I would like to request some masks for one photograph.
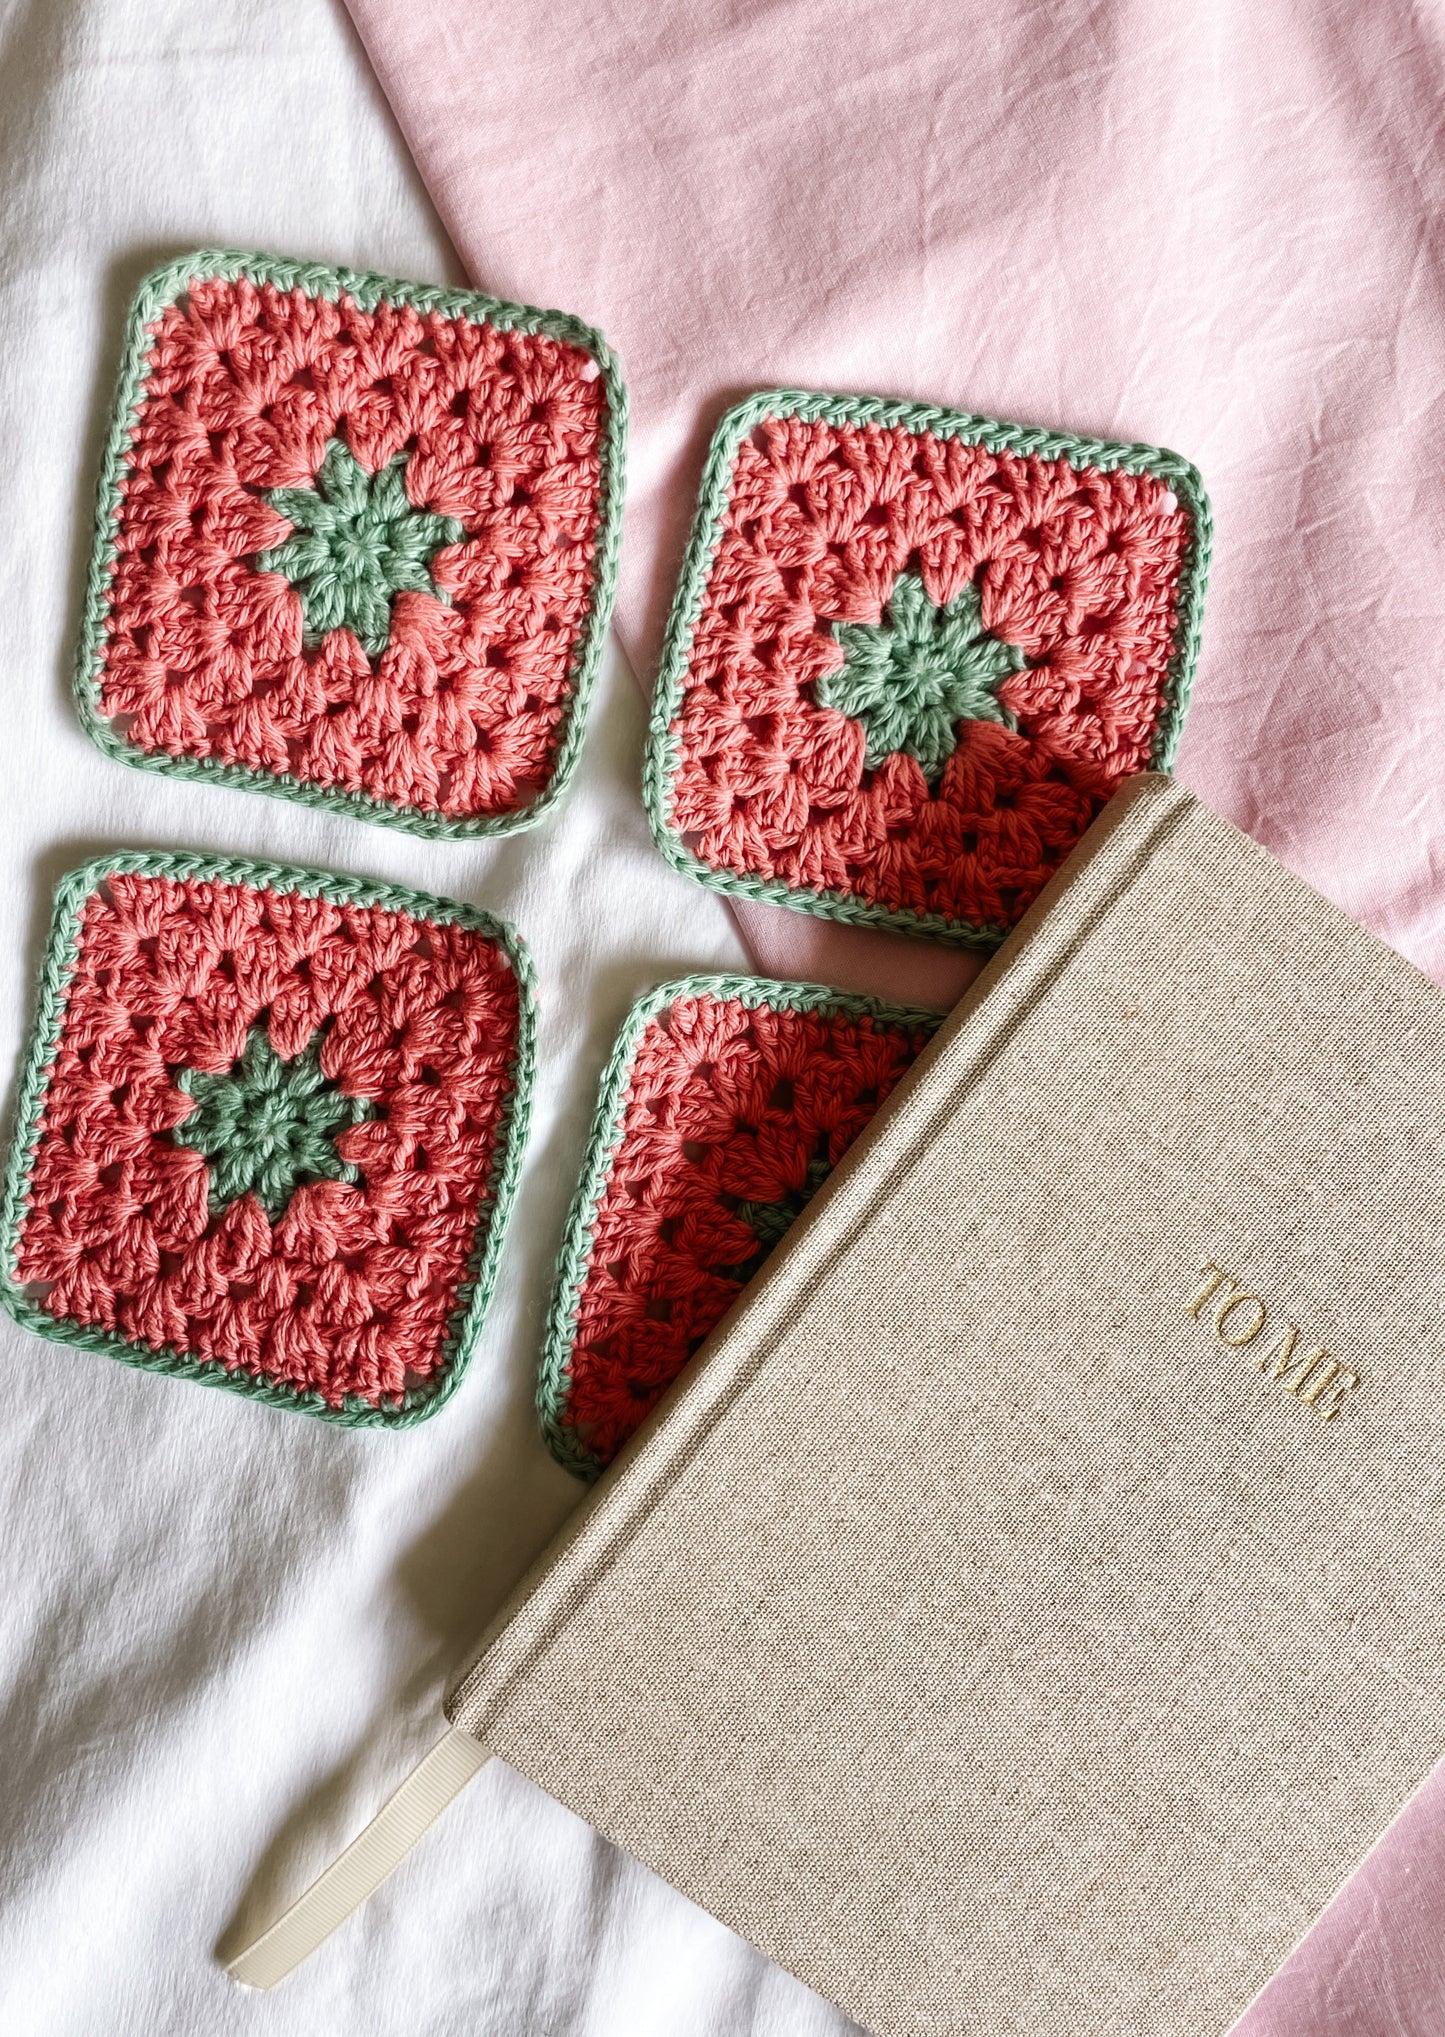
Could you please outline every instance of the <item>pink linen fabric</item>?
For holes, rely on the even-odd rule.
[[[620,351],[634,401],[618,630],[641,678],[650,680],[707,437],[728,402],[770,383],[938,400],[995,416],[1172,446],[1199,464],[1216,506],[1217,548],[1195,699],[1179,764],[1180,777],[1429,972],[1445,977],[1445,690],[1438,675],[1444,595],[1441,389],[1445,177],[1437,135],[1445,74],[1445,18],[1402,0],[1222,0],[1183,10],[1152,0],[972,0],[945,8],[917,0],[556,0],[544,9],[462,0],[350,0],[350,7],[445,224],[478,284],[595,319]],[[968,958],[770,908],[741,910],[760,967],[947,1002],[972,970]]]
[[[1185,782],[1437,979],[1445,979],[1445,687],[1440,674],[1445,598],[1445,165],[1445,15],[1401,0],[1224,0],[1182,9],[1154,0],[687,0],[554,0],[545,9],[462,0],[348,0],[383,85],[469,274],[489,291],[570,309],[601,326],[623,357],[634,415],[618,627],[639,676],[650,681],[708,436],[725,406],[760,386],[789,385],[937,400],[994,416],[1173,447],[1199,464],[1216,507],[1216,550],[1194,701],[1177,769]],[[1255,2037],[1380,2037],[1445,2029],[1445,1780],[1436,1777],[1242,2025]],[[920,1000],[949,1003],[978,965],[968,957],[763,906],[738,910],[760,968]]]

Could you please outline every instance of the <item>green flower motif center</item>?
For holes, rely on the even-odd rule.
[[[339,1134],[374,1114],[375,1106],[368,1100],[343,1094],[321,1071],[319,1032],[293,1060],[283,1060],[271,1045],[264,1022],[249,1030],[242,1055],[224,1075],[186,1069],[178,1076],[179,1087],[195,1100],[192,1112],[171,1134],[176,1144],[200,1152],[210,1165],[209,1203],[214,1216],[244,1193],[253,1193],[272,1222],[280,1219],[297,1187],[308,1180],[359,1181],[359,1171],[340,1157],[334,1143]]]
[[[446,604],[449,597],[434,584],[429,567],[436,552],[466,535],[459,520],[416,507],[405,492],[406,453],[401,453],[376,474],[368,473],[341,438],[330,439],[313,487],[269,489],[266,500],[295,526],[291,537],[255,558],[259,570],[283,574],[302,602],[305,641],[312,647],[334,628],[350,627],[371,659],[382,655],[390,638],[392,598],[400,591],[421,591]]]
[[[845,652],[843,665],[820,678],[814,691],[818,702],[858,720],[866,733],[865,765],[876,769],[890,755],[902,751],[914,757],[933,788],[957,745],[957,723],[967,720],[986,720],[1012,727],[1012,719],[996,697],[1002,681],[1025,667],[1025,654],[983,628],[979,590],[971,581],[944,607],[933,602],[918,575],[903,572],[896,579],[880,624],[833,624],[833,633]]]

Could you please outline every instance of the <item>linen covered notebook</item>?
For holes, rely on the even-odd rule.
[[[490,1750],[882,2037],[978,2031],[993,2037],[1208,2037],[1234,2021],[1445,1748],[1445,1254],[1445,998],[1175,783],[1146,776],[1120,793],[846,1157],[678,1386],[515,1595],[447,1702],[454,1730],[357,1845],[233,1971],[263,1981],[285,1970]]]

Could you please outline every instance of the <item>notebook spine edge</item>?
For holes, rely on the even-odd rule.
[[[863,1220],[888,1193],[894,1176],[925,1145],[939,1113],[957,1109],[1102,917],[1117,906],[1162,840],[1201,808],[1173,779],[1149,772],[1127,782],[1047,885],[779,1246],[764,1279],[754,1283],[714,1331],[686,1374],[520,1580],[454,1679],[443,1702],[450,1725],[485,1742],[510,1689],[545,1652],[591,1589],[623,1555],[635,1525],[648,1514],[691,1456],[730,1415],[767,1362],[799,1298],[827,1277],[832,1230],[825,1213],[842,1196],[859,1201]],[[885,1132],[910,1111],[918,1115],[897,1158],[887,1158]],[[941,1098],[929,1106],[930,1071],[949,1061]],[[1063,896],[1081,886],[1078,911],[1055,910]]]

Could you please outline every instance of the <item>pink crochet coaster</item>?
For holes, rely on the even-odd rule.
[[[655,837],[674,867],[723,892],[958,944],[988,946],[1004,936],[1124,777],[1173,760],[1193,669],[1210,542],[1209,505],[1194,467],[1167,451],[1062,436],[921,405],[776,391],[752,398],[726,416],[714,439],[658,681],[645,784]]]
[[[105,751],[142,767],[261,790],[436,836],[502,834],[532,823],[560,794],[577,760],[590,691],[612,606],[623,483],[626,401],[614,359],[598,335],[574,319],[473,295],[256,255],[198,253],[149,277],[132,311],[101,488],[76,689],[82,720]]]
[[[356,1426],[406,1426],[434,1412],[456,1387],[480,1328],[524,1142],[533,1059],[534,1001],[527,953],[508,927],[467,906],[361,880],[238,860],[131,852],[78,869],[60,885],[4,1193],[0,1297],[17,1320],[44,1337]]]
[[[604,1078],[584,1171],[568,1220],[539,1380],[538,1409],[550,1449],[566,1467],[583,1477],[595,1477],[640,1424],[930,1038],[941,1017],[815,986],[746,978],[695,976],[662,985],[632,1008]]]

